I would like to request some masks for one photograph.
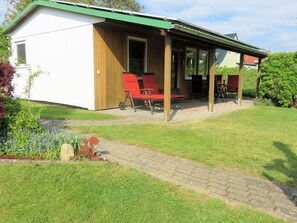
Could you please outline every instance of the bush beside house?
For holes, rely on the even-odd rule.
[[[82,142],[82,136],[78,137],[75,135],[65,134],[45,130],[38,120],[40,116],[40,112],[34,113],[33,112],[30,106],[30,102],[28,102],[21,104],[19,100],[12,98],[13,90],[12,80],[15,75],[15,69],[9,64],[4,64],[0,61],[0,156],[27,157],[54,159],[58,159],[60,154],[60,148],[63,143],[68,143],[72,144],[75,150],[79,151],[79,146]],[[31,81],[29,87],[32,86]]]
[[[297,52],[292,53],[278,53],[270,54],[267,60],[263,62],[261,67],[262,75],[261,73],[260,94],[260,98],[271,100],[274,105],[282,107],[297,107]]]
[[[13,100],[12,98],[13,88],[12,82],[15,72],[14,68],[9,64],[5,64],[0,61],[0,137],[5,137],[7,133],[9,128],[9,124],[20,110],[20,105],[17,100]]]

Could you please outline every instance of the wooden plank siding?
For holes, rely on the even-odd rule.
[[[96,109],[105,109],[118,107],[119,102],[123,100],[124,96],[124,91],[121,77],[121,73],[126,70],[127,57],[126,50],[127,46],[127,41],[124,41],[125,37],[124,33],[118,32],[112,29],[105,27],[95,26],[94,31],[94,54],[95,62],[94,60],[95,68],[95,101]]]
[[[128,55],[128,36],[142,38],[147,40],[147,72],[153,72],[156,74],[159,88],[163,88],[164,78],[164,36],[148,35],[145,31],[141,32],[129,27],[122,28],[108,24],[99,24],[94,26],[94,66],[95,96],[95,105],[96,110],[115,108],[117,108],[120,102],[124,100],[124,90],[122,80],[122,72],[127,71]]]
[[[164,85],[164,47],[165,41],[163,36],[158,36],[160,37],[148,37],[147,40],[147,72],[151,72],[155,73],[157,80],[159,89],[163,89]]]

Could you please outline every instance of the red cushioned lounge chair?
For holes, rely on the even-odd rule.
[[[132,106],[135,112],[136,112],[136,107],[134,101],[135,100],[141,100],[148,103],[151,113],[152,115],[153,113],[153,102],[157,101],[160,102],[164,101],[164,96],[160,95],[149,94],[147,89],[140,89],[137,77],[137,75],[127,72],[123,72],[123,81],[125,92],[125,98],[124,102],[120,102],[119,106],[121,110],[124,110],[126,101],[129,98],[131,102],[131,106]]]
[[[145,89],[149,89],[151,94],[158,95],[163,95],[159,90],[156,77],[154,73],[145,73],[141,75],[143,76],[142,77],[143,83]],[[180,103],[181,108],[183,109],[182,102],[183,99],[186,99],[186,95],[175,94],[171,94],[171,99],[178,99]]]
[[[227,92],[237,93],[238,91],[239,75],[229,75],[228,78],[227,88]]]

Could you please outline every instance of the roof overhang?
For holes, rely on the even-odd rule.
[[[42,6],[45,7],[62,10],[70,12],[82,14],[97,17],[110,19],[142,25],[160,28],[165,29],[171,29],[172,23],[168,21],[159,18],[155,18],[145,17],[137,15],[142,13],[134,13],[126,11],[118,10],[114,10],[102,7],[89,6],[85,4],[79,4],[64,2],[34,1],[28,5],[22,12],[5,27],[4,32],[10,33],[25,17],[38,7]]]
[[[269,55],[265,52],[256,47],[251,45],[231,38],[227,36],[204,29],[200,27],[195,27],[187,25],[181,24],[173,24],[172,26],[172,30],[177,32],[175,33],[184,33],[192,35],[194,39],[195,38],[203,39],[212,44],[218,48],[222,48],[222,49],[234,51],[239,53],[243,53],[254,56],[262,58],[264,58],[268,56]]]
[[[195,39],[199,39],[209,43],[214,47],[220,48],[250,55],[257,57],[263,58],[267,57],[268,54],[257,47],[251,45],[231,38],[221,34],[178,19],[158,16],[135,12],[114,9],[102,7],[92,6],[86,4],[66,2],[64,1],[56,1],[50,2],[41,0],[37,0],[29,4],[16,18],[12,20],[4,30],[4,32],[9,33],[13,31],[23,19],[38,7],[46,7],[76,13],[97,17],[119,21],[162,29],[180,35],[190,35],[191,38]]]

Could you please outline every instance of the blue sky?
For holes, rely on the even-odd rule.
[[[249,0],[247,1],[233,0],[149,0],[139,0],[138,2],[145,6],[144,12],[146,13],[167,16],[181,19],[223,34],[232,33],[237,33],[240,40],[262,48],[270,50],[273,52],[292,52],[297,51],[297,0]]]
[[[5,0],[0,0],[0,24],[2,24],[4,17],[4,15],[6,11],[7,5]]]
[[[143,0],[137,1],[145,6],[144,12],[146,13],[177,18],[187,21],[223,34],[232,33],[237,33],[240,40],[262,48],[270,50],[273,52],[292,52],[297,51],[297,0],[251,0],[247,1],[231,0]],[[0,23],[2,23],[5,11],[7,6],[5,0],[0,0]]]

